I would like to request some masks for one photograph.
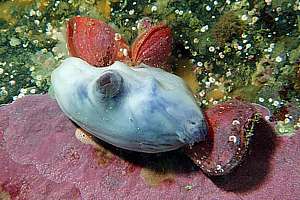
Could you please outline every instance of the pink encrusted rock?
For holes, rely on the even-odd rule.
[[[264,122],[260,122],[255,130],[251,151],[246,159],[229,175],[213,178],[208,178],[180,151],[151,155],[126,151],[111,146],[97,140],[97,145],[81,143],[75,136],[76,125],[69,120],[60,110],[55,101],[51,99],[46,95],[38,95],[25,97],[12,104],[0,108],[0,198],[4,196],[13,199],[136,199],[220,199],[228,200],[243,199],[275,199],[296,200],[300,195],[300,173],[299,169],[300,161],[300,133],[290,137],[275,137],[270,126]]]
[[[31,165],[22,165],[15,162],[11,159],[5,147],[6,143],[3,137],[3,128],[8,126],[8,116],[10,111],[4,112],[5,109],[0,108],[1,117],[0,128],[0,170],[0,199],[6,199],[5,197],[13,199],[31,199],[35,200],[40,199],[81,199],[80,196],[79,190],[74,184],[66,182],[58,183],[52,181],[40,175],[35,167]]]

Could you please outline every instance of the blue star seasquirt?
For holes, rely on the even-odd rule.
[[[60,107],[67,116],[81,127],[96,137],[118,147],[134,151],[152,153],[163,152],[172,150],[204,140],[207,134],[207,128],[204,117],[193,96],[181,78],[165,71],[142,64],[136,67],[131,67],[121,62],[116,62],[108,67],[96,68],[90,65],[86,62],[78,58],[71,57],[66,59],[52,74],[51,79],[55,97]]]

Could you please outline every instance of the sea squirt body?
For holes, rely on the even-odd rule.
[[[142,64],[136,67],[131,67],[121,62],[116,61],[115,63],[107,67],[99,68],[95,68],[79,58],[70,57],[66,59],[52,74],[51,79],[56,100],[63,111],[66,115],[81,127],[98,138],[118,147],[134,151],[150,153],[155,153],[169,151],[204,140],[207,134],[207,128],[204,117],[193,96],[181,78],[165,71]]]

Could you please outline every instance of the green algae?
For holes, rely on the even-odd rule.
[[[214,26],[212,32],[214,38],[217,44],[221,46],[227,42],[231,42],[233,39],[234,38],[241,35],[243,31],[243,26],[237,15],[233,12],[228,12],[221,16]]]
[[[173,61],[173,68],[181,68],[181,59],[188,60],[194,65],[193,69],[199,85],[196,95],[202,107],[211,106],[216,103],[237,97],[253,102],[261,104],[274,112],[290,103],[300,108],[300,69],[299,65],[300,57],[300,1],[279,1],[273,0],[269,5],[264,1],[229,1],[222,0],[218,1],[206,0],[200,2],[195,0],[179,1],[159,0],[137,1],[127,0],[96,1],[78,0],[60,1],[48,0],[32,1],[28,0],[11,2],[5,0],[0,2],[3,13],[0,17],[0,104],[10,103],[17,98],[27,94],[46,93],[50,85],[50,75],[52,71],[67,55],[65,47],[65,21],[75,15],[87,16],[104,20],[115,28],[130,44],[139,33],[138,24],[139,20],[147,17],[155,24],[161,21],[166,23],[172,28],[174,38]],[[218,88],[222,88],[222,95],[213,95]]]
[[[276,130],[277,135],[284,136],[291,136],[295,134],[295,127],[290,123],[286,123],[283,121],[278,121],[275,127],[275,132]]]

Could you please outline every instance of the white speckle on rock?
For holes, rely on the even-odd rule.
[[[281,56],[277,56],[275,59],[275,61],[279,63],[283,61],[281,60],[283,60]]]
[[[211,11],[211,7],[208,5],[207,4],[206,9],[207,11]]]
[[[274,99],[270,98],[268,100],[270,103],[274,101],[272,100]]]
[[[114,36],[115,41],[117,41],[121,39],[121,35],[119,33],[115,33],[115,38]]]
[[[157,11],[157,6],[152,6],[151,9],[152,13],[153,12]]]
[[[129,56],[128,55],[128,50],[124,48],[123,50],[122,48],[122,52],[125,57]]]
[[[236,120],[233,120],[232,123],[232,125],[240,125],[240,121]]]
[[[35,94],[36,93],[36,89],[31,89],[30,92],[31,94]]]
[[[248,16],[244,14],[245,15],[242,15],[241,19],[244,21],[248,20]]]
[[[133,15],[135,11],[133,9],[129,11],[129,15]]]
[[[234,144],[238,141],[237,140],[236,136],[232,135],[230,136],[229,136],[228,140],[231,142],[235,143]]]
[[[271,5],[272,4],[272,0],[265,0],[265,2],[267,5]]]
[[[36,15],[36,13],[32,8],[29,13],[30,16],[32,16]]]
[[[280,103],[278,103],[280,102],[275,100],[273,103],[273,106],[277,106],[275,107],[279,106]]]
[[[219,54],[219,56],[222,60],[225,56],[221,51]]]
[[[39,18],[42,14],[38,9],[36,12],[36,14]]]
[[[20,91],[20,93],[25,94],[27,93],[27,89],[21,88]]]
[[[197,61],[197,66],[201,67],[202,65],[203,67],[203,63],[199,61],[198,63]]]
[[[269,117],[268,115],[264,117],[266,121],[269,121],[270,119],[270,115]]]
[[[208,25],[203,26],[200,30],[202,32],[206,32],[204,31],[208,30]]]
[[[211,46],[210,45],[209,50],[210,52],[214,52],[215,51],[215,47]]]
[[[260,97],[259,96],[259,100],[258,98],[259,102],[264,102],[264,98]]]
[[[15,80],[11,80],[10,82],[9,80],[9,84],[12,86],[16,84],[16,81]]]
[[[210,83],[214,83],[215,81],[216,80],[212,77],[209,77],[209,81]]]
[[[227,71],[229,72],[226,72],[226,77],[228,77],[232,75],[231,71]]]

